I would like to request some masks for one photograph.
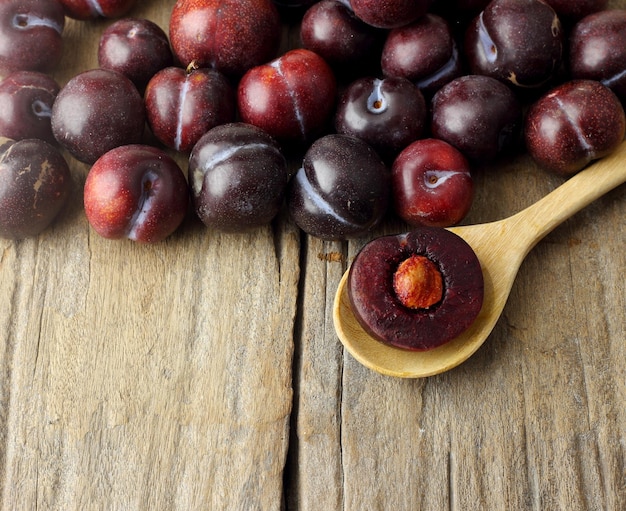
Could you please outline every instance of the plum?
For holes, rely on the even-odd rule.
[[[39,71],[45,73],[54,71],[62,56],[63,50],[63,33],[65,25],[64,11],[60,3],[56,0],[3,0],[0,4],[0,75],[19,70]]]
[[[491,76],[517,88],[536,88],[544,85],[556,76],[563,58],[564,34],[560,21],[554,10],[542,0],[493,0],[472,22],[467,29],[464,46],[471,73]]]
[[[304,155],[302,166],[291,181],[288,197],[289,211],[296,224],[305,232],[320,239],[337,240],[353,238],[367,233],[377,225],[386,213],[389,201],[389,171],[374,149],[365,142],[355,137],[339,134],[329,134],[315,141]]]
[[[404,25],[412,22],[425,14],[433,0],[386,0],[382,2],[379,0],[351,0],[350,4],[356,16],[368,24],[378,28],[389,29]]]
[[[126,14],[134,5],[136,0],[59,0],[63,5],[66,15],[71,18],[79,20],[91,20],[99,18],[119,18]]]
[[[56,147],[40,139],[27,139],[16,141],[0,137],[0,238],[19,239],[35,236],[45,230],[55,219],[67,201],[72,188],[71,174],[66,160]]]
[[[408,79],[415,83],[425,96],[430,97],[445,84],[463,74],[463,67],[458,47],[450,26],[443,17],[430,13],[412,23],[389,31],[383,46],[381,58],[381,66],[384,76],[400,76]]]
[[[431,133],[433,137],[446,141],[458,149],[472,161],[492,161],[497,157],[516,148],[518,144],[522,121],[522,110],[520,102],[511,89],[495,78],[479,75],[467,75],[453,80],[441,88],[433,97],[432,104]]]
[[[300,48],[289,51],[271,62],[252,68],[244,75],[239,83],[237,93],[237,103],[241,121],[261,127],[282,144],[290,142],[297,144],[305,143],[321,133],[330,119],[335,105],[337,85],[333,72],[327,63],[317,54],[309,50]]]
[[[235,93],[228,79],[220,72],[211,68],[197,69],[191,68],[187,70],[175,67],[168,67],[158,72],[149,82],[144,97],[148,124],[158,140],[168,147],[181,152],[189,152],[202,136],[213,127],[233,121],[235,116]]]
[[[626,103],[626,9],[613,9],[589,15],[579,21],[573,28],[570,35],[569,48],[569,64],[571,77],[575,79],[588,79],[600,81],[607,86],[621,99],[622,103]]]
[[[594,80],[572,80],[555,87],[530,106],[526,116],[524,132],[527,150],[537,164],[547,170],[563,176],[570,176],[581,170],[592,161],[607,155],[614,151],[624,138],[626,122],[623,108],[618,98],[609,88]]]
[[[252,67],[262,64],[275,57],[279,47],[281,34],[279,13],[274,3],[270,0],[179,0],[174,5],[170,19],[169,32],[171,45],[175,56],[185,68],[194,60],[199,67],[211,67],[231,76],[239,77]]]
[[[404,234],[378,237],[369,242],[360,250],[349,269],[348,280],[348,293],[352,310],[359,324],[373,337],[383,343],[412,351],[425,351],[441,346],[458,336],[472,324],[481,310],[484,296],[484,282],[480,263],[473,250],[463,239],[446,229],[434,227],[421,227]]]
[[[426,102],[418,87],[404,77],[375,78],[371,77],[363,77],[350,83],[339,99],[335,114],[335,128],[338,133],[355,136],[367,142],[386,160],[393,160],[398,153],[412,142],[421,137],[425,129],[427,118]]]
[[[474,185],[468,161],[460,151],[444,141],[430,138],[415,141],[401,152],[394,162],[391,170],[392,188],[392,200],[396,214],[411,226],[449,227],[458,223],[467,215],[472,205],[474,194]]]
[[[181,169],[175,161],[163,151],[155,147],[139,144],[132,144],[115,148],[102,155],[94,164],[88,173],[84,188],[84,205],[87,218],[90,224],[97,233],[107,239],[128,239],[142,243],[153,243],[161,241],[174,232],[181,224],[187,213],[189,200],[189,192],[187,182]]]
[[[145,123],[145,111],[143,99],[132,82],[119,72],[103,69],[92,69],[78,74],[68,81],[58,94],[52,109],[51,125],[55,139],[79,161],[91,164],[108,151],[119,146],[140,143]]]
[[[310,7],[303,15],[300,27],[300,35],[303,47],[315,52],[323,58],[337,71],[349,71],[358,70],[366,64],[366,59],[371,58],[373,52],[377,50],[382,32],[367,24],[355,16],[348,2],[341,0],[321,0]]]
[[[217,126],[203,135],[194,147],[189,158],[189,175],[194,209],[199,218],[206,226],[228,232],[243,231],[269,224],[280,209],[289,180],[291,176],[285,159],[276,141],[264,131],[256,127],[245,123],[236,122]]]
[[[99,39],[98,54],[98,63],[101,68],[109,69],[120,72],[129,78],[140,91],[144,90],[149,80],[159,71],[173,64],[173,56],[166,33],[156,24],[150,20],[137,18],[124,18],[114,22],[106,28]]]
[[[17,71],[6,77],[0,84],[0,136],[18,140],[30,138],[38,138],[53,144],[57,143],[52,133],[51,122],[52,107],[61,86],[49,75],[33,71]]]

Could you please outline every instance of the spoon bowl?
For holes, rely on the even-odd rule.
[[[336,292],[333,313],[335,330],[341,342],[354,358],[366,367],[385,375],[406,378],[417,378],[430,376],[444,372],[458,366],[478,350],[488,337],[495,326],[505,305],[517,273],[526,255],[542,238],[560,224],[598,198],[626,181],[626,142],[623,142],[612,154],[596,162],[572,177],[540,200],[522,211],[505,219],[489,223],[448,228],[469,243],[479,259],[484,279],[484,297],[482,309],[472,325],[458,337],[439,347],[428,351],[410,351],[384,344],[370,336],[360,325],[352,312],[346,284],[349,270],[345,272]]]

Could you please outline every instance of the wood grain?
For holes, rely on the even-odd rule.
[[[16,242],[0,240],[0,510],[145,510],[438,510],[442,509],[617,510],[626,508],[626,295],[624,290],[626,197],[623,184],[553,231],[530,253],[521,268],[502,317],[486,344],[469,360],[450,372],[424,379],[406,380],[383,376],[365,368],[344,351],[332,327],[332,300],[341,275],[366,238],[345,243],[325,242],[302,235],[284,214],[269,227],[240,236],[209,231],[192,218],[169,240],[152,247],[103,240],[89,228],[82,207],[82,187],[88,168],[70,159],[75,182],[73,199],[56,224],[37,238]],[[555,188],[561,181],[535,168],[526,156],[482,169],[477,178],[477,201],[465,223],[490,222],[517,212]],[[67,22],[66,51],[57,77],[62,84],[80,70],[96,67],[97,38],[108,22]],[[150,18],[166,28],[174,0],[140,1],[131,14]],[[390,219],[372,235],[397,232],[405,227]],[[294,29],[285,33],[284,46],[297,44]],[[612,7],[626,7],[626,1],[610,1]]]

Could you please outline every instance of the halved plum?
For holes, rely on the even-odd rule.
[[[484,282],[480,263],[472,248],[459,236],[444,228],[423,227],[404,234],[379,237],[371,241],[362,248],[352,263],[348,277],[348,293],[353,312],[358,322],[372,337],[386,344],[413,351],[424,351],[436,348],[454,339],[472,324],[481,310],[484,296]]]

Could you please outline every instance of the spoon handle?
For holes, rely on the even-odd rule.
[[[570,178],[557,188],[529,207],[510,217],[507,221],[516,226],[511,232],[515,232],[519,235],[525,236],[524,242],[528,248],[526,253],[532,249],[536,243],[557,226],[603,195],[626,181],[626,142],[622,142],[620,146],[611,154],[597,161],[577,174]]]

